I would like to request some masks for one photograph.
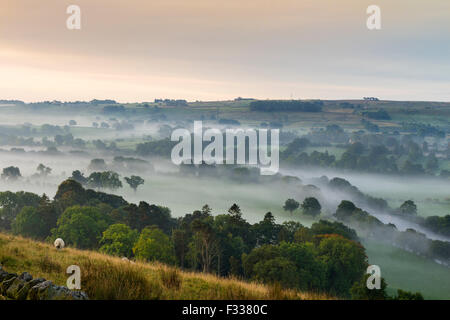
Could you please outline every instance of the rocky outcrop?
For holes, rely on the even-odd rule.
[[[58,286],[52,283],[51,281],[41,278],[34,279],[29,273],[25,272],[20,275],[13,273],[8,273],[0,267],[0,295],[8,299],[17,300],[88,300],[87,294],[81,291],[73,291],[63,286]]]

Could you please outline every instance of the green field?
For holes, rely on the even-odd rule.
[[[363,244],[365,246],[367,254],[369,258],[369,263],[380,266],[381,274],[386,280],[388,284],[389,293],[392,294],[398,289],[406,290],[416,292],[418,291],[422,293],[425,299],[450,299],[450,269],[440,265],[428,259],[420,257],[414,254],[386,245],[377,243],[373,241],[364,241]]]

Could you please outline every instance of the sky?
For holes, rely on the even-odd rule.
[[[373,96],[388,100],[409,100],[450,101],[450,0],[270,0],[126,0],[0,0],[0,99],[18,99],[24,101],[114,99],[121,102],[152,101],[156,98],[165,98],[195,100],[225,100],[243,97],[267,99],[359,99],[365,96]],[[66,28],[67,8],[71,5],[78,5],[81,10],[81,30],[70,30]],[[368,5],[378,5],[381,9],[381,30],[367,30],[366,21],[369,16],[366,12]]]

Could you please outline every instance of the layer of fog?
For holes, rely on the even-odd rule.
[[[66,112],[62,110],[57,113],[49,112],[46,110],[35,112],[31,110],[16,109],[7,107],[9,108],[2,108],[2,116],[0,119],[0,126],[16,127],[29,126],[40,126],[47,124],[62,127],[69,126],[75,138],[80,138],[85,140],[108,139],[106,140],[136,138],[142,139],[147,136],[156,137],[160,137],[159,131],[160,127],[166,124],[166,122],[159,122],[152,121],[151,117],[146,118],[135,118],[129,119],[116,116],[112,114],[103,114],[94,109],[92,113],[75,114],[73,112]],[[133,129],[126,129],[116,130],[114,126],[122,123],[131,124]],[[53,134],[45,134],[39,133],[33,137],[47,136],[52,139]],[[108,128],[101,128],[102,123],[107,124]],[[72,120],[76,121],[75,125],[68,124]],[[171,122],[170,125],[175,126],[178,122]],[[98,127],[94,127],[94,123],[97,123]]]
[[[298,177],[305,183],[310,183],[314,184],[319,176],[325,176],[330,179],[337,177],[345,179],[362,192],[368,195],[385,199],[390,203],[397,203],[400,205],[403,201],[410,200],[416,201],[425,197],[444,198],[449,196],[450,182],[439,178],[417,177],[402,177],[386,175],[382,175],[334,170],[321,168],[309,168],[305,169],[282,169],[280,173]],[[425,234],[429,239],[450,241],[450,238],[435,233],[411,221],[403,219],[386,212],[381,212],[377,209],[369,206],[363,201],[359,201],[353,196],[340,191],[332,190],[322,185],[321,190],[326,200],[325,206],[327,206],[331,212],[335,211],[341,200],[351,200],[356,201],[358,206],[377,218],[385,224],[393,223],[400,232],[410,228]],[[421,212],[419,205],[419,215],[428,216],[441,214],[435,212]]]
[[[277,216],[278,223],[295,218],[287,215],[282,208],[284,201],[288,198],[295,198],[301,201],[306,197],[313,194],[296,189],[278,185],[251,183],[242,183],[232,182],[225,178],[201,178],[193,176],[185,176],[178,174],[179,168],[167,160],[155,159],[147,159],[154,169],[155,173],[133,172],[126,172],[118,171],[122,178],[123,188],[115,190],[100,190],[106,192],[120,195],[130,202],[137,203],[142,200],[150,203],[170,207],[173,216],[178,217],[200,209],[205,203],[213,207],[213,214],[224,214],[234,202],[241,206],[244,217],[252,223],[260,221],[266,212],[270,211]],[[57,155],[44,155],[34,152],[2,152],[0,159],[0,169],[10,166],[18,166],[23,177],[16,181],[7,181],[0,178],[0,191],[27,191],[41,194],[45,193],[51,198],[55,195],[58,185],[70,176],[74,170],[81,170],[86,176],[93,171],[88,169],[91,159],[96,157],[95,153],[82,156],[65,154]],[[135,192],[123,181],[123,177],[131,174],[140,175],[145,179],[145,184]],[[37,167],[41,163],[52,169],[51,174],[45,177],[37,177]],[[104,159],[109,169],[113,163],[113,155],[106,156],[100,153],[96,155]],[[307,217],[304,223],[308,226],[311,222]]]

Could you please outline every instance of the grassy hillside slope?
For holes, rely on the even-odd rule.
[[[42,277],[52,281],[58,285],[66,285],[66,281],[69,275],[65,273],[67,267],[71,265],[78,265],[81,270],[81,289],[89,294],[90,299],[212,299],[330,299],[331,297],[323,294],[283,290],[277,286],[270,286],[254,283],[245,282],[235,279],[225,279],[210,275],[180,271],[174,268],[158,263],[132,263],[110,256],[91,251],[85,251],[68,248],[58,251],[50,244],[38,242],[15,236],[0,233],[0,263],[6,271],[20,274],[25,271],[29,272],[35,278]]]

